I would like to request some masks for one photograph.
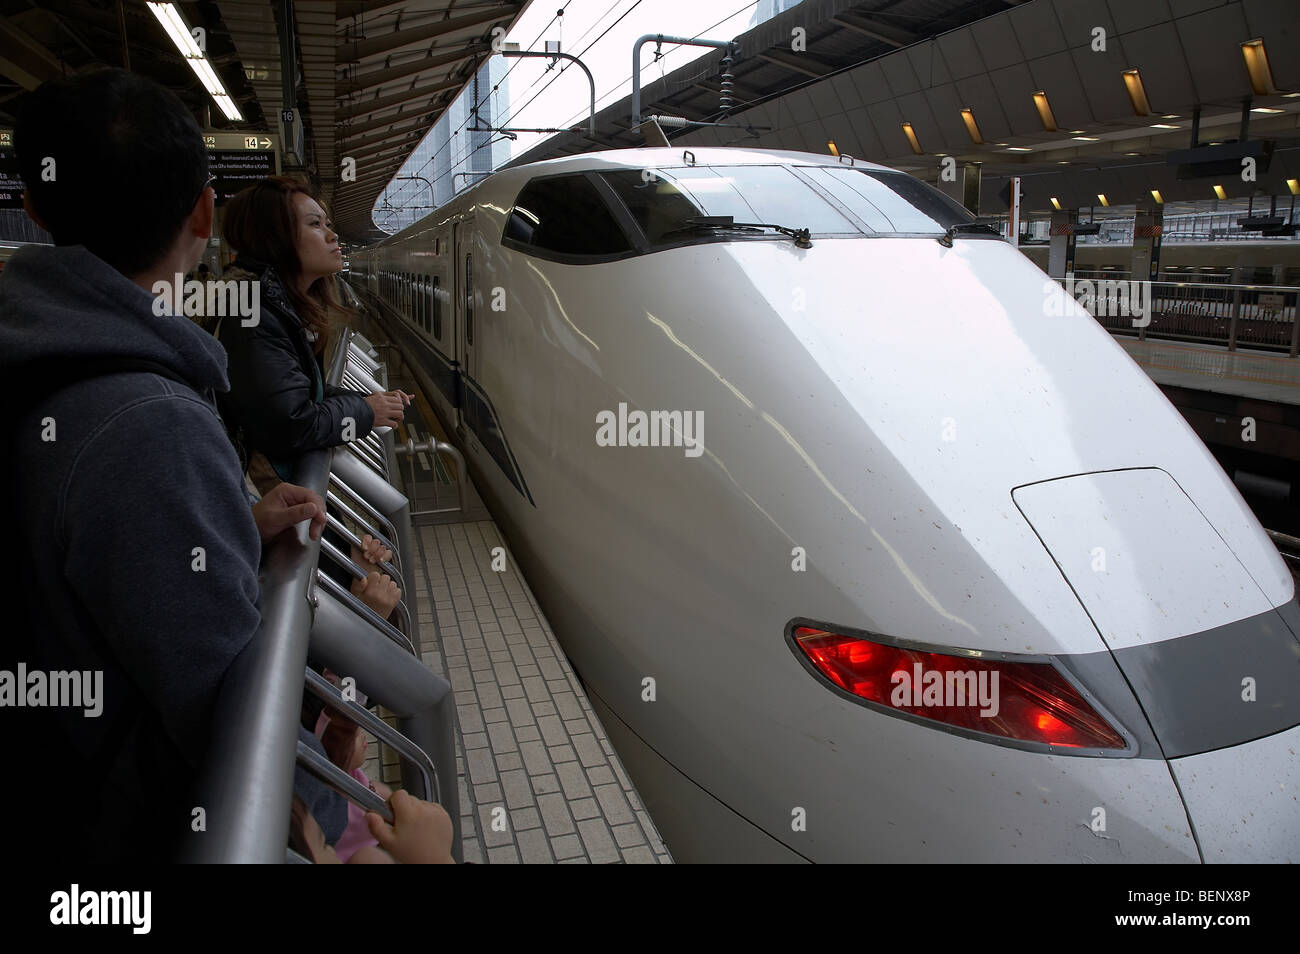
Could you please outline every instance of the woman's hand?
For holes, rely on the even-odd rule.
[[[405,404],[400,392],[375,392],[365,397],[374,414],[374,427],[388,426],[392,428],[403,420],[403,408]]]

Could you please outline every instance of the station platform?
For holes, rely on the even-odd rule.
[[[477,863],[672,863],[671,857],[612,746],[583,689],[471,481],[467,480],[462,512],[414,518],[419,549],[413,608],[419,615],[424,663],[452,683],[457,709],[457,764],[464,860]],[[401,460],[402,488],[418,511],[455,501],[458,475],[444,458],[421,452],[414,457],[414,488],[410,462]],[[399,446],[408,439],[447,438],[413,381],[396,370],[389,383],[418,395],[398,433]],[[400,785],[397,754],[372,744],[366,773]],[[493,571],[493,549],[506,550],[505,569]]]
[[[1239,348],[1233,352],[1219,345],[1152,339],[1140,340],[1133,336],[1115,335],[1116,340],[1158,385],[1291,405],[1300,405],[1300,359],[1293,359],[1283,354]]]

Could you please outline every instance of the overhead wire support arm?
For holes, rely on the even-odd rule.
[[[721,49],[726,51],[723,62],[727,81],[723,85],[723,100],[722,107],[724,111],[730,108],[730,68],[735,56],[739,51],[739,45],[734,40],[726,41],[684,38],[668,36],[661,34],[648,34],[642,36],[635,42],[633,50],[632,97],[632,126],[639,126],[645,118],[641,114],[640,56],[642,46],[649,42],[654,42],[659,46],[665,43],[705,47]]]
[[[590,87],[590,104],[588,124],[588,133],[594,139],[596,135],[595,102],[596,98],[594,78],[589,68],[577,56],[557,51],[528,51],[508,48],[514,44],[508,44],[500,51],[502,56],[509,57],[545,57],[553,60],[564,59],[574,63],[582,69],[587,76]],[[495,130],[499,132],[514,131],[564,131],[562,130],[548,130],[516,129],[512,127],[501,127]]]

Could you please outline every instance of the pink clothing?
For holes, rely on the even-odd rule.
[[[364,847],[379,844],[371,834],[363,810],[348,802],[348,823],[344,833],[334,847],[339,859],[345,863],[359,850]],[[368,788],[372,788],[369,778],[360,767],[350,773],[355,779]]]

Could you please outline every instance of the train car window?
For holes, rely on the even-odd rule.
[[[816,166],[807,166],[800,169],[874,231],[882,233],[926,233],[943,232],[954,224],[976,221],[975,217],[954,200],[925,183],[907,174],[877,170]]]
[[[473,329],[473,303],[472,264],[471,255],[467,253],[465,259],[465,301],[466,323],[466,336],[467,344],[472,346],[474,342]]]
[[[721,166],[654,169],[654,177],[643,177],[640,170],[626,170],[601,174],[622,199],[645,232],[652,245],[678,244],[693,237],[683,232],[689,219],[699,216],[732,216],[735,222],[766,223],[808,229],[815,234],[861,234],[858,228],[787,168],[780,166]],[[737,233],[695,231],[694,236],[701,240],[735,240]]]
[[[519,195],[507,220],[503,237],[504,244],[530,252],[545,252],[560,256],[615,256],[630,253],[633,247],[598,192],[583,174],[537,178],[527,184]]]
[[[432,316],[432,333],[435,338],[441,340],[442,334],[442,314],[440,290],[440,279],[437,275],[432,280],[431,298]]]
[[[430,312],[428,296],[429,281],[428,276],[421,276],[420,281],[419,292],[420,306],[419,304],[421,326],[427,334],[430,329]]]

